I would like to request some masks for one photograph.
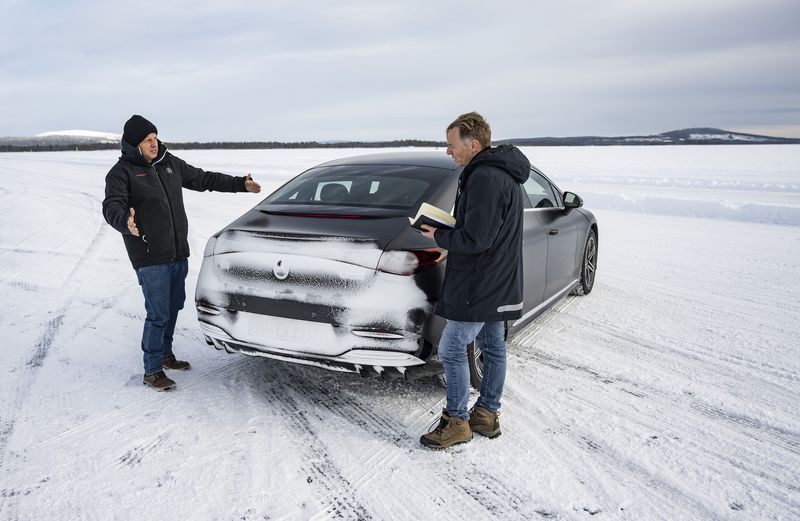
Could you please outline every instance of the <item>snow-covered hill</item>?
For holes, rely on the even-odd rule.
[[[800,139],[775,137],[743,133],[713,128],[691,128],[650,135],[620,136],[592,136],[528,138],[510,139],[498,141],[498,143],[511,143],[521,146],[551,146],[555,145],[568,146],[582,146],[647,145],[720,144],[800,144]]]
[[[117,134],[106,132],[102,132],[86,130],[63,130],[61,131],[54,131],[37,134],[35,137],[40,138],[60,138],[81,140],[85,140],[88,142],[111,143],[118,143],[121,138],[121,134]]]
[[[50,146],[63,147],[78,145],[109,144],[118,144],[121,138],[121,134],[84,130],[62,130],[41,133],[35,136],[25,137],[0,137],[0,146],[13,147],[46,147]]]

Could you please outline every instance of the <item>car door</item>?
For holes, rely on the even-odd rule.
[[[537,211],[531,204],[530,194],[525,200],[523,231],[524,295],[524,307],[523,314],[536,307],[542,303],[547,279],[546,275],[547,261],[547,236]],[[524,185],[526,195],[529,188],[533,190],[530,179]]]
[[[532,208],[528,211],[534,214],[538,220],[542,235],[546,241],[545,280],[541,301],[546,300],[562,290],[573,282],[576,270],[575,266],[577,238],[577,212],[565,211],[560,193],[545,176],[532,167],[529,179],[524,185]]]

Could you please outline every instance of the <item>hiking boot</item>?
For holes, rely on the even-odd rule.
[[[491,439],[500,436],[501,432],[499,421],[499,413],[494,413],[483,407],[475,405],[470,411],[469,425],[473,432],[483,435]]]
[[[424,446],[435,449],[447,448],[454,445],[471,441],[473,436],[467,420],[457,416],[450,416],[443,410],[438,426],[427,434],[421,436],[420,443]]]
[[[168,355],[162,359],[162,364],[163,368],[167,369],[176,370],[188,370],[192,367],[189,362],[181,360],[177,360],[174,355]]]
[[[147,385],[158,391],[163,391],[173,389],[176,385],[174,381],[167,377],[163,371],[158,371],[151,374],[145,374],[143,380],[143,384]]]

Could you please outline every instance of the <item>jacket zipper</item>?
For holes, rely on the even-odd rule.
[[[165,185],[154,165],[150,165],[159,181],[165,196],[169,210],[170,222],[171,228],[173,232],[173,260],[177,259],[177,233],[175,229],[172,205]]]

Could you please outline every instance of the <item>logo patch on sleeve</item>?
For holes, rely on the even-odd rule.
[[[138,177],[141,177],[149,175],[145,172],[146,173],[139,173],[135,174],[137,178]]]

